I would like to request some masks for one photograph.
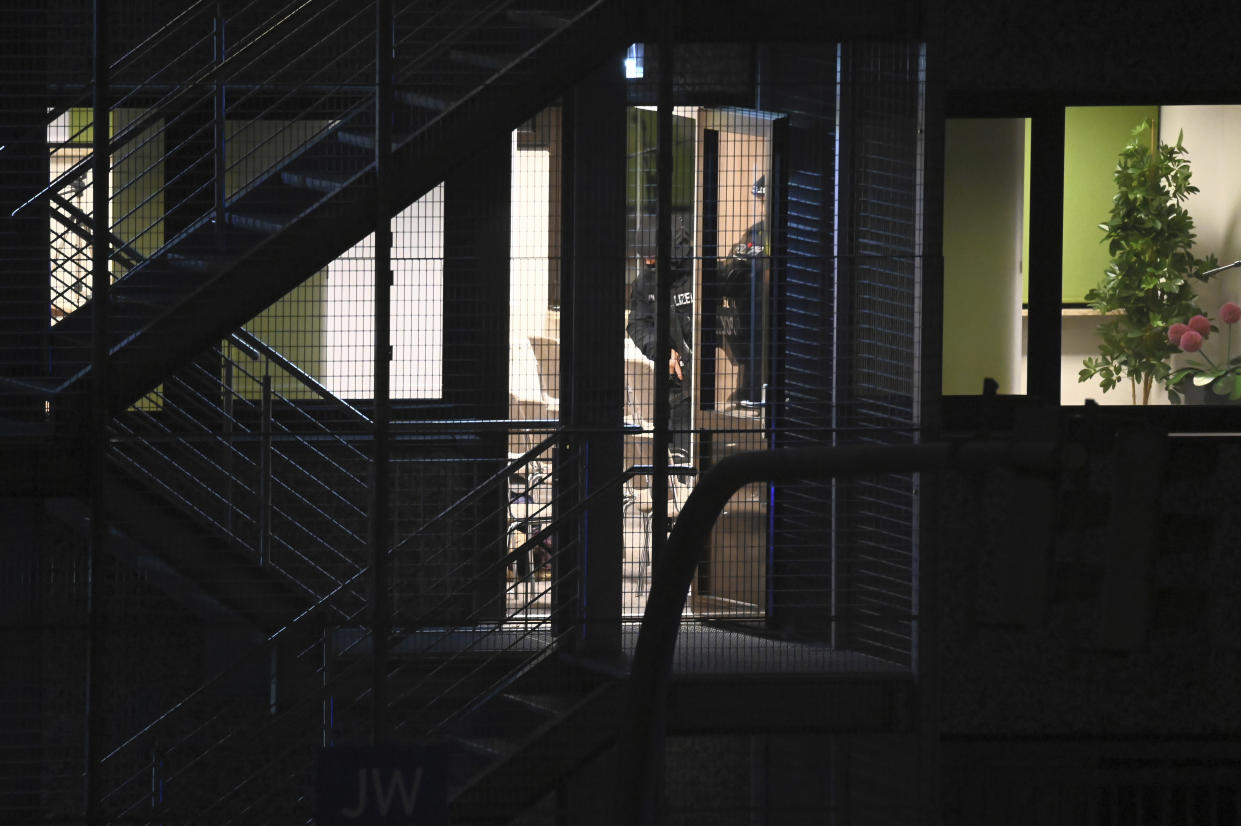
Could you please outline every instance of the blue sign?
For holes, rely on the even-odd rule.
[[[435,745],[384,745],[380,746],[336,746],[320,750],[316,779],[316,822],[318,826],[448,826],[446,747]]]

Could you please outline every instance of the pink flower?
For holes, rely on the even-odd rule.
[[[1179,346],[1182,335],[1190,329],[1186,324],[1177,322],[1171,325],[1168,331],[1168,337],[1170,342],[1174,345]]]
[[[1227,302],[1220,307],[1219,315],[1221,322],[1232,325],[1241,319],[1241,307],[1232,302]]]
[[[1194,329],[1190,329],[1183,334],[1180,339],[1179,344],[1180,349],[1185,352],[1196,352],[1200,350],[1203,344],[1203,336]]]
[[[1208,337],[1210,332],[1210,321],[1203,315],[1196,315],[1189,319],[1187,323],[1190,330],[1198,333],[1203,338]]]

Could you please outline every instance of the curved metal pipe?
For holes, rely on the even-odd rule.
[[[1055,470],[1081,462],[1085,454],[1079,446],[1047,441],[971,442],[889,446],[855,446],[785,449],[751,452],[727,457],[704,473],[679,513],[661,558],[657,559],[629,678],[629,689],[618,735],[615,808],[617,826],[643,826],[656,822],[657,793],[665,726],[665,706],[680,620],[695,570],[706,548],[705,539],[730,497],[744,485],[753,482],[783,483],[832,477],[942,470],[981,470],[1003,467]]]

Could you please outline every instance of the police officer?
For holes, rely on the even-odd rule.
[[[729,257],[721,266],[720,287],[721,302],[716,314],[718,332],[727,357],[738,369],[737,386],[732,392],[729,400],[742,406],[751,406],[760,403],[759,375],[756,360],[760,353],[755,352],[754,297],[756,282],[760,282],[767,263],[765,220],[761,218],[748,227],[740,239],[732,246]],[[765,176],[760,176],[751,191],[758,205],[764,201],[766,193]]]
[[[691,371],[693,347],[693,313],[692,250],[687,229],[681,223],[674,234],[670,261],[672,273],[670,320],[670,352],[665,354],[656,353],[656,269],[654,260],[647,260],[633,286],[630,299],[627,333],[641,352],[658,367],[665,363],[669,376],[669,426],[673,464],[686,464],[689,460],[691,412]]]

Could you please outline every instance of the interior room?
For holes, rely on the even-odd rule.
[[[1027,278],[1029,189],[1028,120],[1012,118],[949,119],[946,126],[945,237],[945,330],[968,330],[968,335],[945,335],[944,393],[969,394],[980,392],[984,377],[997,380],[1000,394],[1025,394],[1029,311]],[[1107,223],[1116,191],[1114,176],[1119,153],[1145,118],[1156,121],[1160,142],[1173,145],[1182,139],[1196,191],[1183,202],[1193,219],[1196,238],[1193,250],[1200,257],[1213,253],[1221,265],[1241,257],[1236,231],[1238,168],[1230,150],[1239,110],[1229,105],[1142,106],[1079,106],[1065,108],[1063,218],[1061,404],[1133,405],[1128,384],[1103,393],[1097,379],[1085,382],[1077,380],[1084,359],[1097,353],[1099,314],[1088,306],[1085,295],[1103,279],[1110,257],[1100,224]],[[1213,316],[1223,302],[1234,300],[1241,286],[1238,272],[1226,269],[1205,283],[1194,284],[1202,308]],[[1225,336],[1219,336],[1205,347],[1210,358],[1227,360]],[[1150,404],[1169,405],[1167,389],[1157,385],[1151,392]],[[1189,357],[1176,355],[1173,369]]]

